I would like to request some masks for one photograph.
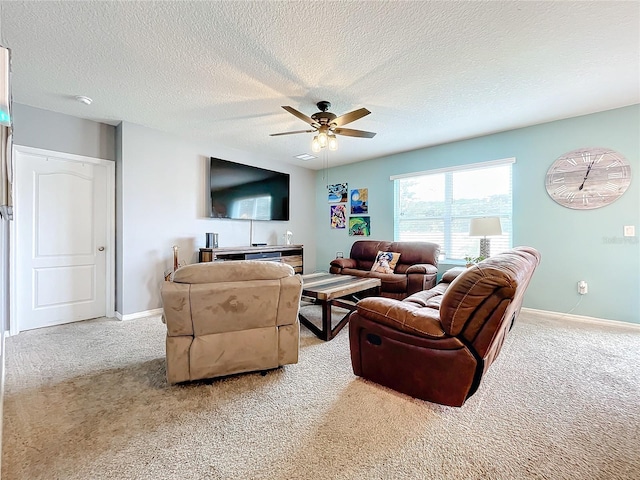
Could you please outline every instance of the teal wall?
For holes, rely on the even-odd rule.
[[[394,233],[393,207],[394,203],[393,182],[388,178],[393,175],[512,157],[517,158],[513,168],[513,245],[531,245],[541,251],[542,261],[528,289],[524,304],[528,308],[567,313],[578,303],[577,282],[584,279],[588,282],[589,292],[571,314],[640,323],[640,169],[640,104],[627,107],[413,151],[330,169],[327,183],[326,172],[318,171],[316,178],[317,254],[316,263],[318,270],[327,270],[337,251],[343,251],[347,257],[353,241],[363,237],[349,237],[347,230],[330,229],[326,184],[348,183],[350,188],[368,188],[371,225],[371,239],[392,241]],[[578,148],[597,146],[612,148],[625,156],[631,162],[632,182],[625,195],[610,205],[596,210],[572,210],[556,204],[547,194],[544,183],[547,169],[562,154]],[[624,225],[635,225],[637,237],[623,238]],[[450,266],[440,265],[440,273]]]

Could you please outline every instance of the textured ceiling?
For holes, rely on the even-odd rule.
[[[280,107],[287,104],[310,116],[319,100],[328,100],[337,116],[363,106],[373,113],[346,126],[379,133],[372,139],[339,137],[339,151],[329,153],[330,164],[337,165],[525,126],[640,103],[640,2],[500,2],[415,2],[385,1],[90,2],[2,2],[0,6],[0,40],[12,50],[12,85],[14,102],[112,124],[125,121],[253,152],[267,164],[271,158],[312,168],[322,168],[321,159],[303,162],[292,157],[310,151],[311,133],[270,138],[270,133],[305,129],[306,124]],[[78,94],[94,99],[89,107],[72,100]]]

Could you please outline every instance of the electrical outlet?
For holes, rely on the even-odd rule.
[[[337,252],[336,253],[336,258],[343,258],[343,252],[339,251]]]
[[[583,280],[578,282],[578,292],[580,295],[584,295],[588,293],[588,285],[586,281]]]

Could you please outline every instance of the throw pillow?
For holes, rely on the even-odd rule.
[[[378,251],[376,257],[372,266],[371,271],[379,273],[384,273],[389,274],[393,273],[401,254],[396,252],[388,252]]]

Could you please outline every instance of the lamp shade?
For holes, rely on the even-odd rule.
[[[471,219],[469,235],[474,236],[486,237],[487,236],[498,236],[502,234],[500,219],[499,217],[481,217]]]

